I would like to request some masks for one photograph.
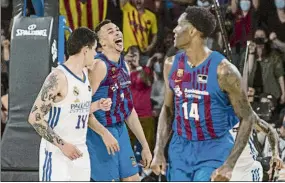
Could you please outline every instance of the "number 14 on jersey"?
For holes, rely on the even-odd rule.
[[[188,106],[187,104],[189,103],[185,102],[182,105],[184,117],[187,120],[190,118],[188,117],[193,118],[196,120],[200,120],[199,119],[198,104],[196,103],[192,103],[191,106],[189,114],[188,113]]]

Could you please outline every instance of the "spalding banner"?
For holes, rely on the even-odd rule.
[[[49,35],[52,28],[53,18],[51,17],[34,18],[30,18],[26,17],[28,18],[16,19],[14,20],[20,22],[14,22],[14,26],[13,28],[14,30],[12,35],[14,39],[17,39],[17,37],[23,37],[32,38],[36,36],[37,37],[46,37]]]

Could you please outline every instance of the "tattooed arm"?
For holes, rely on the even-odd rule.
[[[71,147],[74,145],[69,144],[63,140],[60,136],[56,134],[53,130],[48,124],[48,122],[44,119],[45,115],[49,112],[54,102],[58,102],[62,100],[65,96],[66,89],[67,85],[66,86],[67,81],[63,73],[59,70],[55,70],[50,74],[49,74],[44,83],[39,94],[38,95],[35,101],[29,116],[28,121],[34,128],[41,137],[48,141],[56,146],[61,149],[64,154],[71,159],[75,159],[79,157],[81,153],[75,147]]]
[[[231,103],[237,116],[238,116],[241,122],[234,146],[228,158],[225,163],[231,168],[234,168],[237,160],[242,152],[248,141],[254,124],[259,119],[252,109],[247,99],[246,93],[244,91],[241,86],[241,76],[237,68],[224,59],[218,67],[218,81],[221,89],[227,93]]]
[[[167,143],[169,139],[171,132],[171,128],[173,117],[173,93],[170,89],[168,85],[168,75],[170,71],[173,61],[174,57],[167,57],[165,61],[164,70],[165,90],[164,104],[163,105],[160,114],[158,122],[157,135],[156,144],[154,152],[154,158],[151,166],[153,170],[156,174],[160,174],[161,172],[160,166],[162,166],[163,171],[166,167],[166,163],[164,155],[164,150]]]
[[[271,165],[272,167],[273,162],[276,162],[276,167],[277,169],[281,169],[283,167],[283,163],[281,159],[280,160],[279,151],[279,137],[276,131],[277,130],[274,130],[272,126],[263,120],[258,118],[258,119],[255,124],[254,127],[257,131],[258,132],[262,132],[266,134],[272,150],[272,154]]]

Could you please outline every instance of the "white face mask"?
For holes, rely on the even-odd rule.
[[[202,7],[206,7],[210,6],[210,3],[207,1],[201,2],[203,1],[199,0],[197,2],[197,6]]]

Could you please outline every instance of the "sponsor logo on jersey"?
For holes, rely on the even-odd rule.
[[[79,94],[79,90],[78,87],[74,86],[73,90],[73,94],[76,96],[80,95]]]
[[[179,86],[177,84],[174,89],[174,92],[177,97],[180,97],[182,95],[182,91],[181,91]]]
[[[89,101],[85,102],[83,102],[72,104],[71,103],[71,108],[70,113],[80,113],[89,112],[90,110],[90,108],[91,102]]]
[[[208,76],[207,75],[199,74],[197,76],[197,82],[199,83],[203,83],[203,84],[207,83]]]

